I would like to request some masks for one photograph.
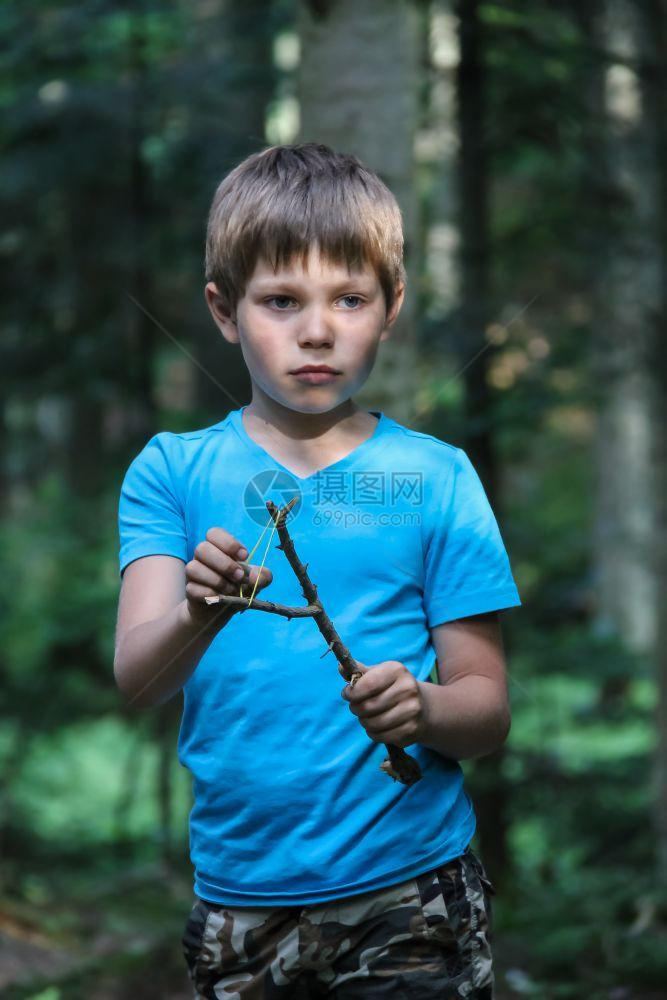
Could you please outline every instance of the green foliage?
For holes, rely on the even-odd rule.
[[[263,117],[275,134],[293,127],[295,83],[294,2],[226,4],[214,19],[206,5],[120,6],[109,0],[76,6],[44,1],[0,4],[0,30],[13,42],[0,53],[0,147],[3,157],[0,293],[3,299],[1,366],[4,511],[0,521],[0,706],[0,904],[74,950],[74,970],[41,977],[6,994],[36,1000],[94,997],[103,979],[111,995],[141,996],[149,977],[164,970],[154,995],[168,995],[191,886],[186,850],[189,779],[175,760],[175,715],[161,730],[157,715],[128,712],[113,683],[114,630],[119,586],[116,525],[119,485],[128,462],[156,429],[187,430],[211,422],[209,403],[197,389],[185,405],[168,383],[170,365],[192,347],[204,319],[201,286],[205,215],[215,184],[227,167],[263,143]],[[504,617],[514,721],[501,776],[508,794],[512,869],[494,902],[500,987],[509,996],[598,1000],[640,996],[667,980],[667,897],[656,881],[649,815],[656,690],[648,658],[631,654],[620,640],[595,635],[590,543],[594,502],[591,468],[594,412],[604,390],[590,378],[590,257],[609,194],[593,173],[590,145],[601,125],[590,114],[589,75],[598,58],[577,5],[482,3],[484,53],[491,323],[483,356],[492,403],[478,426],[493,433],[499,467],[497,514],[524,606]],[[458,314],[440,315],[432,281],[416,278],[425,346],[415,426],[464,448],[470,429],[466,406],[466,364]],[[443,190],[436,155],[420,164],[421,212],[425,229]],[[449,72],[420,67],[421,115],[438,142],[442,139],[429,96]],[[89,941],[93,927],[112,954],[76,955],[76,941]],[[167,751],[172,803],[160,807],[158,775]],[[115,884],[134,865],[145,877],[134,890]],[[483,786],[481,768],[466,764],[473,796]],[[170,876],[150,868],[171,850]],[[130,292],[158,323],[134,306]]]
[[[62,479],[52,474],[41,480],[14,519],[0,523],[0,537],[7,571],[0,582],[3,612],[0,618],[0,638],[3,650],[3,716],[29,725],[35,710],[35,698],[41,704],[40,727],[59,726],[64,718],[95,714],[118,706],[112,687],[113,631],[118,592],[116,517],[116,500],[109,494],[94,506],[73,496]]]

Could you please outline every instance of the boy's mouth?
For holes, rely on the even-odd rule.
[[[325,365],[306,365],[291,372],[292,374],[313,373],[341,374],[337,370]]]
[[[327,366],[322,365],[318,366],[308,365],[296,370],[291,373],[302,383],[315,386],[327,384],[336,379],[341,373]]]
[[[331,383],[338,377],[338,373],[330,371],[310,371],[306,370],[293,373],[296,378],[302,383],[310,385],[323,385]]]

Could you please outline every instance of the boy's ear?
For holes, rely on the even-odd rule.
[[[205,287],[205,298],[209,309],[216,324],[221,331],[225,339],[230,343],[239,343],[238,331],[236,324],[236,317],[231,313],[227,309],[215,283],[210,281]]]
[[[397,287],[393,303],[391,308],[387,313],[384,327],[380,339],[385,340],[389,337],[391,327],[396,320],[400,312],[404,300],[405,290],[405,285],[402,284]]]

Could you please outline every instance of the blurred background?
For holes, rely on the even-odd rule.
[[[148,713],[126,707],[114,684],[112,670],[118,586],[117,506],[124,471],[154,432],[208,427],[251,398],[240,353],[221,339],[204,304],[203,262],[206,215],[216,184],[240,158],[271,143],[316,139],[362,157],[397,193],[405,220],[410,297],[359,403],[465,449],[478,470],[499,522],[524,607],[503,613],[514,727],[502,753],[463,764],[480,822],[476,845],[498,889],[494,905],[498,998],[653,1000],[667,996],[667,447],[665,443],[667,362],[667,0],[535,0],[531,3],[377,0],[243,0],[32,2],[5,1],[0,7],[1,258],[0,575],[0,995],[41,1000],[190,997],[179,941],[193,897],[186,833],[191,787],[175,753],[181,698]]]

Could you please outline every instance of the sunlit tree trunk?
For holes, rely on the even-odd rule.
[[[418,396],[419,428],[439,434],[438,411],[443,405],[442,387],[451,379],[455,345],[451,333],[452,317],[458,314],[460,299],[459,250],[460,246],[459,203],[457,192],[458,136],[456,78],[460,57],[458,21],[448,0],[439,0],[427,5],[422,50],[422,79],[420,110],[416,144],[417,168],[423,180],[419,202],[420,242],[423,247],[424,315],[420,317],[421,338],[419,355],[420,391]]]
[[[605,235],[593,256],[597,264],[596,371],[599,385],[598,416],[596,551],[599,602],[598,629],[619,636],[633,651],[650,654],[655,667],[658,693],[653,807],[657,867],[663,879],[667,876],[667,444],[664,437],[667,420],[667,77],[665,66],[667,15],[665,0],[652,0],[641,6],[625,0],[587,0],[597,51],[602,52],[602,70],[591,78],[598,97],[591,113],[599,113],[604,126],[595,155],[596,182],[603,195]]]
[[[654,137],[642,96],[641,73],[650,42],[640,5],[624,0],[603,0],[593,5],[596,48],[603,54],[599,97],[604,125],[598,144],[596,182],[603,200],[599,239],[594,259],[595,303],[593,330],[593,373],[598,392],[594,457],[595,471],[593,546],[597,608],[595,624],[598,634],[617,636],[633,651],[649,652],[655,642],[657,621],[656,578],[651,556],[655,542],[653,434],[656,428],[653,386],[655,375],[649,360],[658,316],[660,289],[656,219],[657,178]]]
[[[418,18],[415,6],[400,0],[328,0],[301,0],[300,11],[301,60],[299,82],[299,98],[301,113],[300,138],[304,141],[319,141],[353,154],[378,173],[396,196],[403,214],[409,291],[401,316],[389,340],[380,345],[375,369],[364,389],[357,395],[360,406],[376,406],[401,422],[413,420],[416,385],[415,277],[417,240],[414,171],[414,135],[416,116],[418,35]]]

